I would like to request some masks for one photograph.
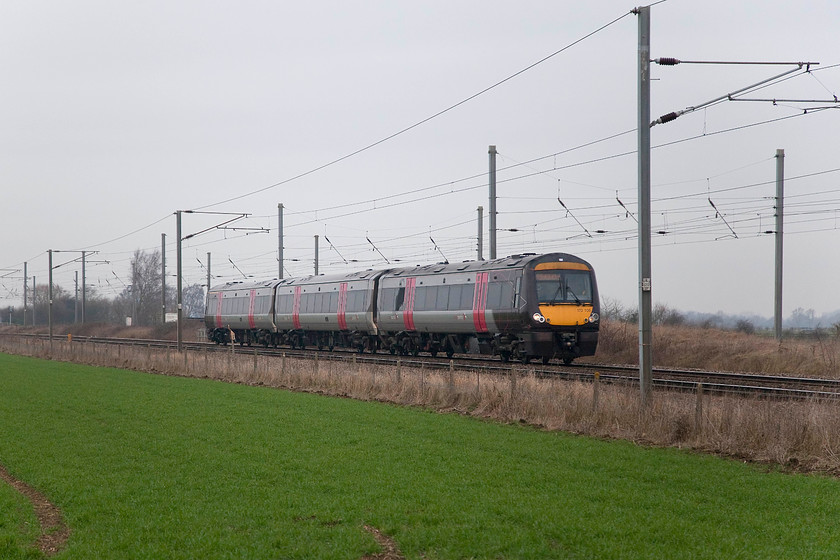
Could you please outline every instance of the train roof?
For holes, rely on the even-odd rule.
[[[209,290],[211,292],[237,290],[241,289],[245,290],[265,288],[272,288],[277,282],[277,280],[273,280],[253,281],[248,280],[242,281],[229,282],[222,284],[212,286]]]
[[[289,278],[285,278],[275,282],[282,286],[286,285],[309,284],[345,282],[357,280],[370,280],[375,278],[382,274],[383,270],[379,270],[367,269],[369,270],[359,271],[341,274],[319,275],[313,275]]]
[[[460,272],[476,272],[517,268],[523,268],[533,261],[548,262],[557,260],[583,263],[592,268],[586,261],[570,254],[557,252],[545,254],[527,253],[513,255],[498,259],[475,261],[466,261],[459,263],[439,263],[387,269],[370,269],[342,274],[320,275],[312,275],[255,282],[253,281],[231,282],[211,287],[210,291],[246,290],[281,286],[306,285],[327,283],[344,282],[359,280],[372,280],[381,276],[388,276],[392,277],[442,274]]]
[[[571,254],[561,253],[538,254],[534,253],[523,253],[497,259],[476,261],[465,261],[461,263],[440,263],[386,270],[386,276],[407,276],[443,274],[457,272],[480,272],[488,270],[496,270],[516,268],[523,268],[528,264],[534,261],[545,262],[558,260],[583,263],[589,266],[587,262]]]

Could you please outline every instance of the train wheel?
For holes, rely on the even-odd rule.
[[[504,362],[509,362],[510,358],[510,352],[506,351],[500,351],[499,355],[500,355],[501,360]]]
[[[544,365],[548,365],[550,361],[551,358],[547,356],[543,356],[542,359],[542,364]]]
[[[564,357],[563,360],[564,365],[570,365],[572,362],[574,358],[572,357]]]

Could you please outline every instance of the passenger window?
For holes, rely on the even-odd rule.
[[[416,288],[415,294],[414,311],[426,311],[426,294],[427,288],[422,286]]]
[[[399,287],[396,293],[395,310],[403,310],[404,306],[405,288],[403,287]]]
[[[425,288],[426,292],[425,299],[425,309],[427,311],[436,309],[436,301],[437,295],[439,288],[438,286],[429,286]]]
[[[381,299],[379,303],[381,311],[394,311],[395,309],[393,305],[395,300],[396,290],[392,288],[386,288],[381,291]]]
[[[436,302],[435,306],[435,310],[443,311],[448,309],[448,303],[450,286],[439,286],[437,292]]]
[[[501,307],[501,284],[495,282],[488,284],[488,294],[487,301],[486,305],[487,309],[497,309]]]
[[[469,284],[462,286],[462,290],[460,304],[460,309],[465,310],[470,310],[473,308],[474,296],[474,284]]]

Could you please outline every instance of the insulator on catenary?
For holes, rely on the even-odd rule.
[[[671,66],[679,64],[681,60],[671,57],[662,57],[660,58],[654,59],[654,63],[655,62],[660,65],[671,65]]]
[[[674,120],[679,116],[676,112],[672,112],[662,116],[658,119],[659,123],[663,124]]]

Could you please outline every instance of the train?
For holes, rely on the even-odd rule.
[[[587,261],[573,255],[559,252],[546,254],[524,253],[497,259],[359,271],[349,273],[227,283],[208,289],[205,311],[205,324],[208,341],[225,344],[351,349],[358,352],[388,352],[406,356],[473,353],[499,356],[503,361],[560,360],[567,365],[577,358],[596,354],[600,320],[600,305],[594,269]]]

